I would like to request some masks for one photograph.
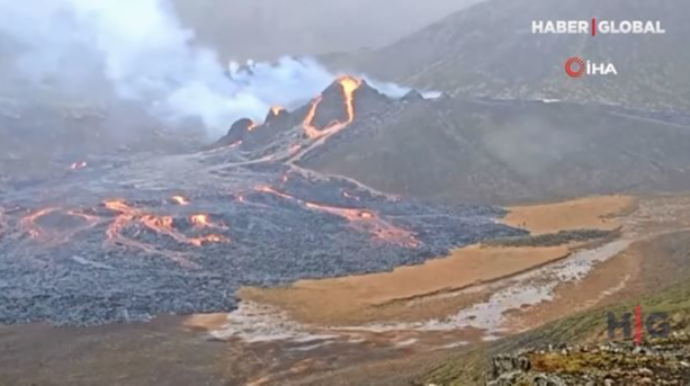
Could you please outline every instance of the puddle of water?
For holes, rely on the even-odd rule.
[[[631,244],[631,240],[621,239],[594,249],[577,252],[567,259],[511,278],[508,283],[492,284],[480,286],[482,290],[499,289],[485,302],[479,303],[462,310],[457,314],[447,318],[413,323],[392,323],[372,324],[360,327],[345,327],[341,330],[351,331],[389,332],[403,330],[412,330],[428,332],[437,332],[450,331],[468,328],[474,328],[483,330],[490,334],[499,334],[505,331],[503,324],[505,320],[504,316],[507,312],[553,300],[556,288],[561,284],[580,281],[586,277],[596,265],[606,261],[624,250]]]
[[[484,340],[496,340],[506,331],[505,316],[507,312],[553,300],[557,287],[562,284],[576,282],[585,278],[597,264],[604,262],[626,249],[631,244],[631,240],[621,239],[591,250],[578,251],[567,259],[519,275],[501,282],[482,285],[476,290],[487,290],[493,293],[487,301],[476,304],[444,319],[434,319],[422,322],[402,323],[380,323],[361,326],[346,326],[330,328],[321,328],[304,325],[290,320],[287,314],[273,307],[249,302],[242,302],[239,308],[229,315],[227,324],[221,329],[212,333],[218,339],[238,338],[249,343],[284,341],[306,344],[302,349],[311,350],[337,341],[355,344],[365,342],[367,334],[378,334],[404,332],[433,333],[438,332],[449,332],[467,329],[476,329],[485,331]],[[418,343],[418,339],[413,338],[393,343],[395,347],[402,348]],[[459,342],[455,344],[463,345],[467,342]]]

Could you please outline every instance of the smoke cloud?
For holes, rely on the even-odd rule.
[[[6,59],[1,59],[0,69],[10,69],[10,82],[26,82],[36,87],[49,87],[71,97],[80,97],[89,100],[111,93],[115,98],[140,104],[146,111],[167,124],[174,125],[196,119],[214,136],[222,134],[232,122],[243,117],[261,120],[271,106],[295,107],[318,94],[334,80],[335,76],[311,58],[297,59],[286,57],[274,63],[223,64],[213,50],[196,44],[194,32],[182,26],[168,0],[0,0],[0,51]],[[394,85],[382,85],[383,91],[401,95],[410,90]]]

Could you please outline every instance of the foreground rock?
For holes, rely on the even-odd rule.
[[[487,386],[528,386],[603,385],[607,386],[622,385],[686,385],[690,379],[690,336],[684,333],[677,333],[666,339],[653,341],[637,346],[629,342],[613,342],[592,346],[570,346],[548,347],[547,349],[526,351],[511,355],[502,355],[494,357],[492,361],[491,381],[487,382]]]

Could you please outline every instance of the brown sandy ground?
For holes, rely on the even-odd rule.
[[[453,349],[419,350],[416,345],[395,349],[385,342],[387,335],[356,344],[334,344],[318,350],[304,351],[288,342],[249,344],[234,340],[222,341],[211,337],[207,332],[216,330],[227,322],[227,315],[160,318],[148,324],[115,325],[91,328],[56,328],[38,325],[0,327],[0,385],[188,385],[374,385],[429,384],[426,380],[449,376],[445,367],[449,358],[464,358],[468,351],[486,352],[486,358],[506,340]],[[580,216],[577,224],[542,225],[545,233],[561,229],[589,227],[603,216],[606,227],[624,225],[627,233],[634,234],[635,240],[627,250],[601,265],[580,283],[559,288],[553,302],[537,305],[511,316],[517,326],[532,328],[554,319],[571,315],[579,308],[603,305],[637,297],[684,278],[690,263],[682,258],[690,248],[690,233],[679,233],[679,229],[690,227],[690,198],[664,197],[639,200],[639,205],[627,197],[625,206],[617,199],[608,210],[593,209],[590,216]],[[457,304],[433,307],[415,297],[414,287],[399,281],[401,292],[388,291],[363,278],[349,278],[371,286],[365,290],[383,306],[371,307],[385,309],[387,304],[409,304],[421,304],[423,309],[441,314]],[[601,290],[625,281],[624,289],[601,297]],[[438,284],[429,279],[421,298],[438,290]],[[616,213],[627,212],[630,204],[638,208],[633,217],[614,218]],[[467,247],[469,255],[479,260],[480,246]],[[463,283],[449,283],[452,288],[461,288],[474,282],[465,277]],[[449,257],[416,268],[423,269],[455,258]],[[548,211],[533,205],[529,209],[546,217]],[[406,318],[394,309],[384,317]],[[442,296],[432,296],[439,305],[449,301]],[[483,252],[496,258],[495,246]],[[604,197],[577,201],[596,203]],[[520,208],[512,208],[515,217]],[[484,268],[477,264],[478,273]]]
[[[556,203],[513,207],[507,208],[509,212],[502,221],[507,225],[528,230],[533,235],[553,233],[561,231],[584,229],[612,230],[620,227],[620,222],[614,217],[629,213],[636,209],[636,201],[630,196],[597,196]]]
[[[632,312],[634,305],[644,303],[646,298],[680,284],[687,286],[687,278],[690,273],[690,230],[679,230],[656,234],[633,243],[627,250],[609,261],[580,284],[560,289],[557,300],[552,303],[529,310],[525,319],[515,318],[516,321],[530,321],[535,328],[551,321],[557,321],[526,333],[492,342],[443,351],[413,353],[405,357],[385,361],[364,363],[357,367],[336,369],[327,373],[315,373],[289,384],[302,386],[333,385],[441,385],[484,385],[491,358],[496,355],[513,352],[524,347],[545,345],[562,342],[579,343],[608,341],[606,310],[612,308],[616,314]],[[603,297],[594,302],[586,294],[604,286],[601,281],[608,281],[607,274],[615,273],[611,280],[616,282],[620,264],[625,265],[619,270],[626,271],[629,266],[635,266],[634,271],[627,271],[630,276],[624,289]],[[580,302],[589,302],[594,312],[576,313],[585,308]],[[572,320],[560,321],[572,315],[576,315]]]
[[[275,306],[288,312],[290,317],[303,323],[334,326],[363,324],[379,321],[416,321],[442,317],[454,312],[486,295],[477,292],[467,295],[451,297],[440,296],[504,278],[568,257],[573,250],[584,247],[585,243],[570,243],[565,245],[544,247],[509,247],[474,245],[457,249],[447,258],[432,260],[423,265],[399,268],[391,272],[333,279],[300,281],[287,288],[264,289],[260,288],[244,288],[239,292],[242,299]],[[608,230],[618,229],[621,225],[616,216],[627,212],[636,205],[633,198],[625,196],[601,196],[560,203],[510,208],[510,212],[503,220],[507,225],[525,228],[533,234],[555,233],[562,231],[587,229]]]

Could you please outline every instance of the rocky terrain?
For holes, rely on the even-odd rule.
[[[585,1],[567,2],[552,0],[492,0],[458,12],[385,48],[350,56],[329,58],[334,68],[356,69],[385,80],[396,81],[417,87],[443,90],[450,94],[473,98],[482,97],[508,99],[554,99],[584,103],[621,105],[636,109],[690,111],[690,84],[684,70],[690,63],[690,54],[684,48],[690,30],[682,15],[690,12],[688,3],[682,0],[663,0],[652,3],[642,0]],[[531,35],[532,20],[589,20],[594,17],[603,20],[661,20],[667,32],[665,35],[600,35],[594,38],[588,35]],[[565,75],[564,62],[574,55],[593,62],[612,62],[618,70],[619,76],[593,76],[574,80]]]
[[[443,255],[455,247],[495,237],[517,236],[526,233],[495,222],[505,211],[489,206],[435,205],[380,193],[358,182],[305,169],[295,163],[355,121],[350,93],[361,84],[354,78],[342,78],[324,93],[323,108],[316,112],[314,125],[280,125],[284,121],[302,121],[305,117],[271,111],[265,125],[259,126],[248,120],[239,121],[217,147],[194,153],[154,154],[131,151],[101,156],[91,154],[88,160],[67,163],[49,176],[30,180],[7,178],[0,193],[0,323],[11,323],[47,321],[60,324],[84,324],[146,320],[158,314],[184,314],[229,311],[236,307],[235,291],[242,286],[275,286],[306,278],[319,278],[388,270]],[[330,92],[341,95],[340,99],[327,98]]]
[[[631,342],[613,342],[592,346],[583,345],[551,347],[541,350],[531,350],[517,354],[497,356],[492,361],[492,380],[488,382],[487,386],[535,385],[540,386],[581,385],[686,385],[690,380],[690,338],[684,333],[674,335],[666,339],[649,342],[643,345],[635,345]]]

